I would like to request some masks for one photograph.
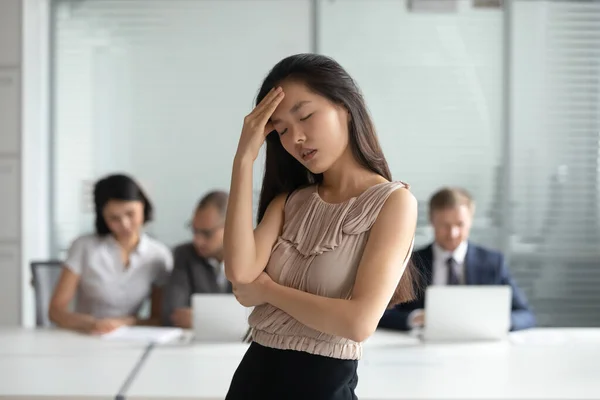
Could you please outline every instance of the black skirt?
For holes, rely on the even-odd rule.
[[[316,355],[301,351],[273,349],[252,342],[234,375],[227,395],[225,400],[270,400],[289,400],[293,399],[312,400],[357,400],[354,391],[358,382],[357,368],[358,362],[354,360],[345,360]]]

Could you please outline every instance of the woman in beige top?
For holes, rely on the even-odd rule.
[[[357,361],[361,356],[361,343],[373,333],[387,306],[414,298],[412,266],[408,267],[416,227],[417,205],[406,184],[393,181],[362,96],[354,81],[336,61],[320,55],[302,54],[285,58],[271,70],[260,90],[256,107],[245,119],[233,166],[231,188],[225,227],[225,270],[240,304],[256,307],[249,318],[253,341],[232,380],[227,399],[355,399]],[[252,225],[252,182],[253,164],[265,139],[267,143],[265,173],[260,197],[257,228]]]

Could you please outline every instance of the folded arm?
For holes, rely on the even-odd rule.
[[[410,330],[414,327],[411,326],[410,320],[415,311],[423,309],[423,305],[418,301],[415,301],[407,303],[399,304],[390,309],[386,310],[380,321],[378,326],[381,328],[404,331]]]
[[[528,303],[526,296],[520,289],[512,277],[503,256],[500,263],[500,285],[507,285],[511,286],[512,292],[511,330],[513,331],[526,329],[536,326],[536,319]]]
[[[338,299],[319,296],[277,284],[272,281],[267,281],[266,301],[279,308],[307,326],[322,332],[347,338],[359,342],[363,341],[373,333],[398,284],[410,257],[416,226],[417,204],[415,199],[409,191],[401,189],[394,192],[388,198],[372,228],[359,265],[353,291],[350,299]]]

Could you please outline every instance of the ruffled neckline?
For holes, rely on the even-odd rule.
[[[318,189],[319,191],[319,183],[312,186],[314,189],[313,194],[317,199],[320,202],[326,205],[331,206],[342,206],[349,202],[353,202],[360,198],[366,194],[370,191],[380,186],[389,184],[394,182],[383,182],[376,184],[369,187],[359,194],[341,202],[337,203],[333,203],[325,201],[320,195]]]
[[[290,242],[303,256],[312,256],[321,254],[326,251],[334,250],[343,241],[343,235],[355,235],[369,230],[375,221],[381,208],[390,194],[397,188],[407,186],[402,182],[382,182],[368,188],[360,194],[339,203],[330,203],[323,200],[319,194],[317,185],[310,186],[294,192],[290,197],[285,207],[285,225],[280,239]]]

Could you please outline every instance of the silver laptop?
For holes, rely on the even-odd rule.
[[[506,338],[510,329],[511,304],[512,290],[511,286],[430,286],[426,288],[425,305],[425,326],[422,337],[426,341],[441,341],[446,342],[465,341],[501,340]]]
[[[193,294],[192,299],[193,327],[193,341],[217,343],[235,342],[242,343],[247,336],[249,331],[248,318],[253,308],[247,308],[238,303],[233,294]]]

